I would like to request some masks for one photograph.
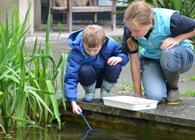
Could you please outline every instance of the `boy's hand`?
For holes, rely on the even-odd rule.
[[[74,114],[78,114],[79,116],[80,112],[82,112],[81,108],[75,103],[77,102],[71,102],[72,107],[72,111]]]
[[[121,62],[122,62],[122,58],[120,57],[116,57],[112,56],[114,57],[110,57],[107,62],[108,65],[112,66],[117,64]]]

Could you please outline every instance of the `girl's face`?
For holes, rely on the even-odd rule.
[[[152,20],[151,23],[149,25],[145,25],[139,24],[137,22],[137,24],[133,22],[132,23],[131,21],[127,23],[127,25],[131,32],[131,34],[133,37],[140,38],[144,37],[153,26]]]
[[[97,46],[93,48],[91,48],[84,46],[85,50],[88,55],[92,57],[93,56],[97,55],[99,52],[101,48],[101,46]]]

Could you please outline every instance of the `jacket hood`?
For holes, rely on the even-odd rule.
[[[76,49],[81,50],[81,46],[83,49],[83,43],[82,39],[83,29],[79,29],[81,30],[76,31],[71,34],[70,35],[68,38],[68,42],[69,46],[73,48],[74,49]]]

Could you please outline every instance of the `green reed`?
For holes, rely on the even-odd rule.
[[[21,24],[20,22],[17,9],[14,8],[11,20],[9,23],[8,18],[8,14],[6,14],[6,22],[4,26],[0,21],[0,106],[2,110],[1,119],[0,117],[1,124],[5,127],[23,127],[28,124],[38,126],[45,124],[50,124],[55,118],[58,123],[58,127],[61,128],[61,122],[59,109],[59,105],[63,102],[64,108],[66,108],[64,96],[65,90],[64,92],[63,80],[66,62],[67,55],[62,52],[59,62],[56,63],[54,58],[50,49],[49,41],[50,29],[50,14],[47,23],[45,47],[35,39],[33,50],[32,52],[27,51],[27,48],[25,43],[26,39],[26,35],[28,31],[27,23],[29,16],[30,8],[27,10],[25,18]],[[61,90],[62,95],[58,100],[56,95],[57,90]],[[57,76],[59,75],[59,71],[61,71],[59,82]]]

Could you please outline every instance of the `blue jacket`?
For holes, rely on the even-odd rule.
[[[106,37],[106,40],[102,47],[100,51],[97,55],[90,57],[85,51],[82,39],[83,29],[77,31],[72,33],[68,38],[68,42],[70,47],[72,47],[72,49],[69,53],[67,60],[66,72],[65,75],[64,84],[65,92],[66,92],[65,96],[68,101],[77,101],[77,86],[79,81],[79,77],[78,74],[80,69],[82,65],[87,64],[89,64],[93,66],[94,70],[98,73],[103,70],[104,67],[108,59],[113,56],[117,56],[122,58],[121,66],[125,66],[128,62],[129,60],[127,55],[123,53],[122,52],[121,47],[114,39],[110,37]]]
[[[162,41],[168,37],[173,37],[173,36],[170,30],[170,20],[173,13],[178,11],[176,11],[168,9],[158,8],[154,8],[154,27],[148,38],[148,41],[145,37],[141,38],[138,38],[134,37],[135,41],[136,39],[138,43],[143,49],[140,52],[140,56],[141,58],[144,57],[155,59],[159,59],[159,54],[161,50],[160,47],[162,43]],[[193,46],[186,40],[184,40],[178,44],[191,50],[193,50]]]

